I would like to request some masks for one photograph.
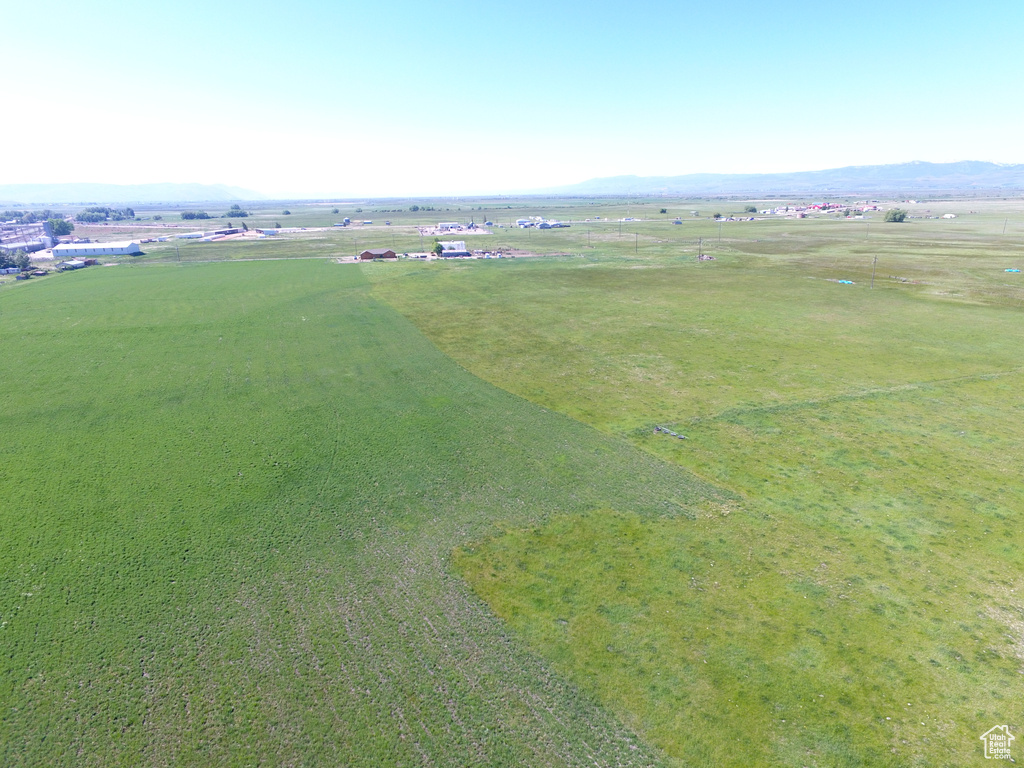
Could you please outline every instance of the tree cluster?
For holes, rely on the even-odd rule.
[[[135,220],[135,213],[133,209],[129,207],[118,209],[102,206],[96,206],[92,207],[88,207],[76,215],[75,218],[79,223],[91,223],[102,222],[108,220],[116,221],[131,220]]]
[[[18,250],[11,253],[0,251],[0,269],[11,268],[17,268],[23,271],[29,268],[30,264],[30,260],[29,255],[24,251]]]
[[[66,236],[71,234],[74,229],[74,224],[71,222],[61,217],[62,218],[50,218],[47,220],[54,237]]]
[[[249,216],[249,213],[241,208],[238,204],[232,204],[228,212],[222,215],[222,218],[244,218]]]
[[[8,210],[3,212],[2,217],[4,221],[14,220],[19,224],[30,224],[45,221],[52,218],[62,218],[64,214],[48,209],[34,211]]]
[[[906,219],[907,213],[906,211],[898,208],[888,210],[884,218],[884,222],[889,222],[902,223]]]
[[[180,215],[182,220],[209,219],[212,218],[206,211],[182,211]]]

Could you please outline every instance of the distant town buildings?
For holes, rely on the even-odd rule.
[[[555,220],[547,220],[539,216],[535,216],[525,219],[516,219],[516,226],[523,228],[527,228],[534,227],[538,229],[567,228],[571,225]]]

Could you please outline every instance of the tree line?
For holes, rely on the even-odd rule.
[[[17,210],[7,210],[3,212],[2,217],[4,221],[14,221],[19,224],[29,224],[41,222],[55,218],[63,218],[63,213],[49,209],[33,211]]]
[[[102,206],[95,206],[86,208],[75,216],[76,221],[80,223],[95,223],[110,220],[116,221],[131,220],[135,220],[135,213],[133,209],[129,207],[118,209]]]
[[[216,217],[205,211],[197,211],[187,210],[181,212],[180,216],[182,220],[210,219]],[[220,216],[220,218],[245,218],[249,216],[249,213],[243,209],[237,204],[232,204],[228,211]]]

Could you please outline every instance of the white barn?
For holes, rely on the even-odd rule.
[[[105,256],[132,255],[142,253],[139,243],[135,241],[123,241],[121,242],[97,243],[74,243],[57,245],[52,249],[53,257],[58,258],[88,256]]]

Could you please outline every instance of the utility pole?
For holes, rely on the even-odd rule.
[[[873,259],[872,275],[871,280],[871,284],[870,286],[873,290],[873,286],[875,277],[875,272],[877,261],[877,254]]]
[[[590,229],[588,229],[588,249],[591,245],[591,239],[590,235],[591,235]]]
[[[720,220],[719,225],[718,242],[721,243],[722,222]]]
[[[635,233],[635,253],[638,253],[638,233]]]
[[[1006,226],[1008,221],[1008,217],[1007,219],[1004,219],[1004,226],[1002,232],[1003,235],[1005,235]]]
[[[177,261],[180,263],[181,259],[180,258],[180,252],[177,237],[175,237],[175,244],[177,257]]]
[[[621,238],[622,221],[620,219],[619,224],[619,238]]]
[[[701,255],[702,257],[702,238],[698,237],[698,255],[697,259],[699,262]]]

